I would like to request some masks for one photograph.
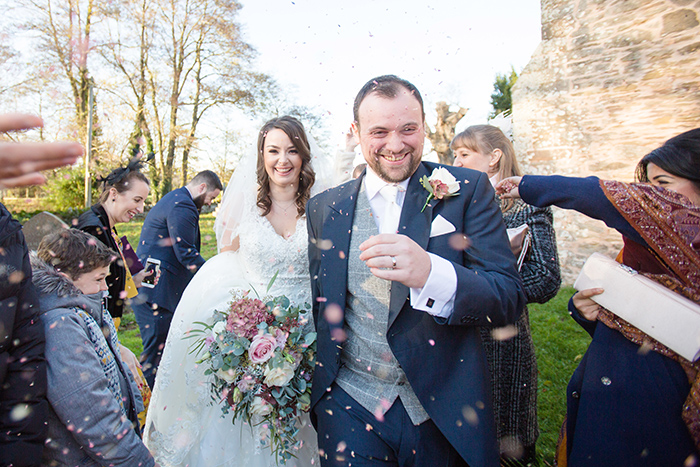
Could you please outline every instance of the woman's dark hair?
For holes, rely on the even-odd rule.
[[[107,267],[117,258],[117,254],[94,236],[77,229],[66,229],[43,236],[37,251],[37,256],[58,271],[65,273],[73,280],[77,279],[80,275],[91,272],[100,267]]]
[[[267,133],[277,128],[284,131],[298,151],[302,161],[300,176],[295,202],[299,217],[305,214],[305,206],[310,197],[310,190],[315,181],[315,174],[311,165],[311,156],[309,143],[302,123],[294,117],[284,116],[269,120],[260,130],[257,145],[257,176],[258,188],[257,205],[262,211],[262,216],[269,214],[272,207],[272,201],[270,197],[270,187],[269,176],[265,168],[264,159],[264,145]]]
[[[106,177],[99,180],[104,183],[102,192],[99,199],[100,203],[104,203],[108,199],[111,188],[115,188],[118,193],[122,193],[128,190],[132,182],[136,180],[140,180],[150,186],[149,179],[139,170],[143,167],[144,163],[139,154],[132,158],[126,166],[115,169]]]
[[[643,182],[649,182],[647,170],[648,164],[652,163],[667,172],[675,176],[690,180],[700,192],[700,127],[680,134],[668,140],[660,147],[652,151],[641,159],[636,168],[635,174],[638,181]]]

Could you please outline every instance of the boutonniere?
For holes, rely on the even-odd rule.
[[[423,186],[429,193],[421,212],[423,212],[428,204],[433,199],[441,199],[456,195],[459,190],[459,183],[453,175],[444,167],[441,167],[434,169],[430,177],[424,176],[419,180]]]

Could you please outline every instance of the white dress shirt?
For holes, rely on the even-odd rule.
[[[449,318],[453,312],[457,285],[457,277],[454,267],[451,262],[435,254],[428,252],[431,263],[431,268],[428,279],[422,288],[410,288],[410,302],[412,307],[418,310],[426,312],[436,317]],[[366,192],[378,230],[381,228],[386,202],[380,191],[388,183],[382,180],[368,165],[364,182]],[[396,203],[402,208],[405,198],[405,194],[410,178],[396,184],[399,188]]]

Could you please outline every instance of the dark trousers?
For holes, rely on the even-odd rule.
[[[144,375],[150,387],[153,388],[157,371],[165,344],[167,336],[173,316],[173,312],[161,307],[155,306],[147,302],[132,305],[139,328],[143,344],[143,351],[140,358]]]
[[[325,467],[352,466],[449,467],[463,467],[467,465],[431,420],[425,422],[417,426],[413,425],[402,403],[398,398],[384,415],[384,421],[377,420],[374,415],[365,409],[337,385],[333,383],[331,390],[314,406],[314,413],[317,418],[317,426],[321,465]]]

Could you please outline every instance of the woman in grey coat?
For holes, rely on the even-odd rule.
[[[102,297],[107,288],[105,279],[116,253],[90,235],[80,231],[71,229],[49,235],[42,240],[36,255],[32,257],[33,281],[39,294],[41,318],[45,330],[49,404],[48,439],[44,451],[42,466],[132,466],[153,467],[155,463],[150,453],[141,441],[137,415],[143,408],[143,402],[133,377],[121,358],[113,321],[103,306]]]
[[[536,461],[535,443],[539,434],[537,418],[537,363],[530,328],[528,311],[526,306],[514,328],[497,330],[482,328],[481,334],[492,377],[495,419],[501,452],[502,465],[527,465]],[[515,237],[511,242],[511,249],[519,258],[520,274],[523,281],[528,303],[544,303],[555,296],[561,283],[559,263],[551,207],[541,208],[526,204],[520,200],[504,200],[500,202],[506,229],[517,229],[527,225],[529,247],[521,242],[524,237]],[[476,125],[468,128],[454,138],[451,147],[455,155],[454,165],[475,169],[488,174],[493,185],[507,177],[521,174],[512,144],[499,128],[488,125]]]

